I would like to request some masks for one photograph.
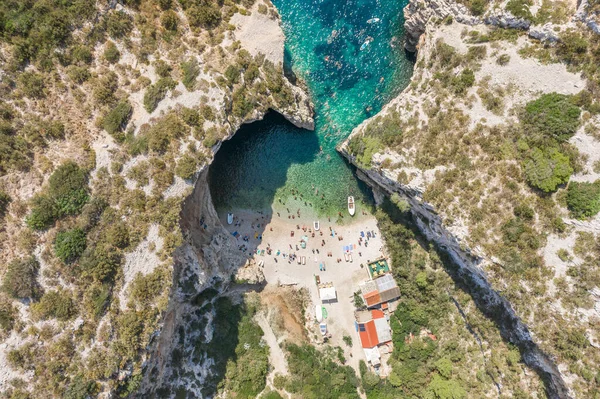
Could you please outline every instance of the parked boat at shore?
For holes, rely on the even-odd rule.
[[[349,196],[348,199],[348,211],[351,216],[354,216],[355,212],[355,203],[354,198],[353,196]]]
[[[315,221],[314,220],[313,225],[315,231],[319,231],[320,229],[320,223],[319,221]]]
[[[227,216],[227,222],[229,225],[233,224],[233,215],[234,217],[233,213],[228,213]]]

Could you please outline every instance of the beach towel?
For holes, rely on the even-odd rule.
[[[363,239],[365,235],[363,231],[360,232],[361,237],[363,237]]]

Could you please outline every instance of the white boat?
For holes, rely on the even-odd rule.
[[[355,203],[354,198],[353,196],[349,196],[348,199],[348,211],[351,216],[353,216],[355,213]]]
[[[366,49],[370,42],[370,40],[368,39],[361,45],[360,49],[361,51],[365,49]]]
[[[233,213],[228,213],[227,216],[227,222],[229,225],[233,224],[233,215],[234,217]]]
[[[373,18],[372,18],[368,20],[367,21],[368,24],[378,23],[380,20],[379,18],[375,17]]]
[[[320,323],[319,327],[320,329],[321,334],[324,336],[327,334],[327,324],[325,323]]]
[[[321,323],[323,319],[322,305],[316,305],[315,308],[315,313],[317,322]]]
[[[314,229],[315,231],[319,231],[320,227],[320,222],[318,221],[314,221],[313,223]]]

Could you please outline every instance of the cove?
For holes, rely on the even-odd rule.
[[[264,120],[243,126],[233,138],[223,144],[210,168],[209,179],[214,204],[220,212],[230,209],[265,209],[302,208],[304,215],[334,215],[346,209],[347,196],[354,195],[358,201],[369,202],[369,190],[355,178],[352,170],[335,149],[362,121],[378,112],[382,106],[406,87],[412,74],[413,62],[404,52],[403,9],[407,0],[356,0],[350,1],[328,0],[275,0],[286,36],[285,69],[298,76],[306,83],[315,107],[315,131],[311,132],[297,128],[274,113],[269,113]],[[378,22],[368,21],[378,17]]]

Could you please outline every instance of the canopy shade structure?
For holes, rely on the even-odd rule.
[[[327,301],[336,300],[337,298],[335,287],[328,287],[324,288],[320,288],[319,291],[319,295],[321,300],[323,301]]]

